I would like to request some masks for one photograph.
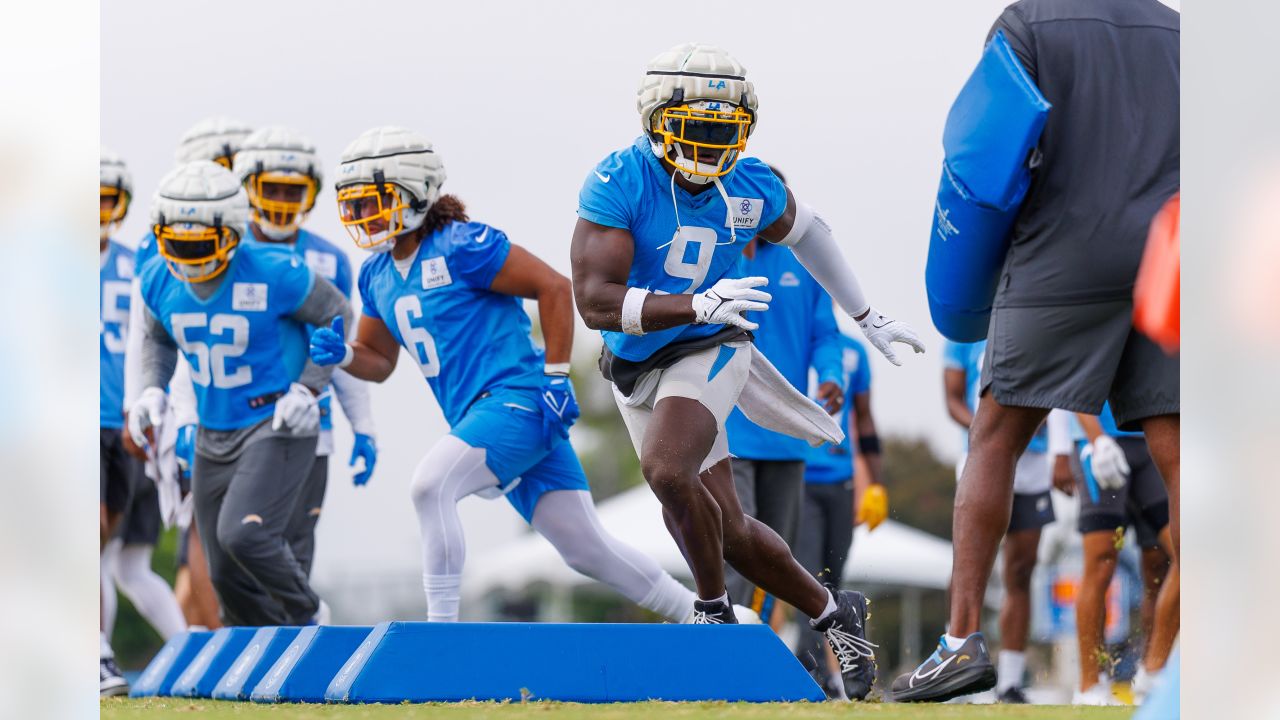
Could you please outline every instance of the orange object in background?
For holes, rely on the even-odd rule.
[[[1180,192],[1169,199],[1153,219],[1134,289],[1134,326],[1157,343],[1169,354],[1177,352],[1180,345]]]

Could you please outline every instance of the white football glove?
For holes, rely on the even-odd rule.
[[[145,389],[130,408],[127,421],[128,431],[134,443],[141,448],[150,448],[150,443],[146,434],[148,430],[159,426],[167,408],[167,395],[162,388],[153,386]]]
[[[749,311],[766,311],[772,298],[770,294],[753,288],[768,285],[768,279],[764,277],[749,277],[737,279],[723,279],[717,282],[709,289],[692,297],[692,304],[695,315],[694,324],[730,324],[748,330],[758,329],[758,324],[745,319],[742,314]]]
[[[913,348],[916,353],[923,353],[926,349],[914,330],[904,323],[886,317],[874,308],[870,308],[863,320],[856,321],[870,343],[892,363],[898,367],[902,364],[890,345],[894,342],[900,342]]]
[[[1085,445],[1081,452],[1081,462],[1090,462],[1093,475],[1099,486],[1103,489],[1115,491],[1124,487],[1130,473],[1130,468],[1123,450],[1111,436],[1103,434],[1099,436],[1091,443]]]
[[[317,430],[319,426],[319,409],[316,397],[308,387],[296,382],[291,384],[287,392],[277,400],[272,425],[274,431],[286,426],[293,435],[308,434]]]

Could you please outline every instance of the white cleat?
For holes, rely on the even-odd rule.
[[[758,614],[751,608],[739,605],[733,605],[734,614],[739,624],[762,624],[762,620]]]
[[[1101,681],[1085,691],[1076,690],[1073,697],[1072,704],[1086,706],[1118,706],[1123,705],[1112,693],[1110,681]]]
[[[320,600],[317,610],[312,619],[312,624],[320,626],[331,625],[331,612],[330,608],[324,600]]]

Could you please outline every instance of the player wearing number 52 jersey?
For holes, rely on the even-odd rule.
[[[697,585],[699,618],[709,622],[733,622],[723,573],[726,559],[751,582],[813,617],[839,657],[848,695],[863,698],[874,676],[873,655],[864,635],[865,601],[859,593],[829,593],[793,557],[777,533],[744,514],[735,495],[724,424],[735,404],[754,422],[814,442],[839,442],[844,435],[823,411],[788,384],[750,342],[755,325],[742,313],[767,310],[771,295],[759,289],[767,279],[735,276],[743,246],[754,237],[786,247],[860,326],[872,345],[897,364],[890,342],[903,342],[923,352],[913,330],[872,310],[825,222],[799,202],[763,162],[741,156],[757,123],[757,97],[744,67],[724,50],[710,45],[684,44],[658,55],[648,65],[636,98],[643,135],[627,147],[606,157],[588,174],[579,196],[578,220],[572,242],[575,296],[586,325],[602,332],[607,347],[600,366],[614,390],[648,482],[663,505],[668,526],[687,557]]]
[[[313,332],[310,357],[321,364],[337,364],[356,377],[381,382],[392,373],[403,346],[434,393],[451,430],[429,450],[413,474],[412,494],[421,527],[425,589],[430,622],[458,620],[461,576],[466,542],[456,506],[465,496],[505,497],[534,529],[548,539],[571,567],[610,586],[645,607],[674,620],[684,620],[694,596],[651,559],[607,534],[598,521],[583,470],[568,440],[568,430],[579,414],[568,375],[574,321],[569,281],[493,227],[468,220],[461,200],[439,192],[446,174],[441,160],[424,138],[403,128],[383,127],[365,132],[344,150],[337,183],[340,217],[358,246],[375,253],[362,264],[358,284],[364,307],[354,344],[346,344],[341,324]],[[522,297],[537,300],[546,352],[531,343],[531,320],[522,307]]]
[[[316,393],[328,383],[332,371],[307,359],[305,325],[327,325],[333,318],[350,314],[349,304],[333,285],[313,273],[302,260],[286,249],[240,241],[246,231],[248,205],[245,192],[230,171],[210,161],[182,164],[163,179],[151,215],[159,254],[140,270],[144,340],[141,353],[143,391],[129,413],[129,432],[140,445],[154,441],[154,427],[164,415],[165,386],[181,351],[190,366],[199,420],[192,485],[196,519],[226,624],[279,625],[308,623],[320,605],[285,537],[314,459],[319,421]]]

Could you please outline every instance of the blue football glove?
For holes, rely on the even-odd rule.
[[[377,451],[374,438],[369,435],[356,433],[353,449],[349,462],[349,467],[355,468],[358,460],[363,459],[363,469],[353,475],[353,483],[356,487],[365,485],[370,479],[377,461]]]
[[[320,327],[313,331],[310,338],[309,355],[314,362],[322,366],[337,365],[345,359],[348,349],[345,339],[342,315],[334,318],[330,327]]]
[[[541,394],[544,404],[551,412],[544,412],[544,428],[549,439],[553,432],[564,438],[568,437],[569,429],[580,415],[580,411],[570,379],[566,374],[544,374],[544,383]]]
[[[175,457],[181,475],[189,480],[194,465],[196,429],[195,423],[182,426],[178,429],[175,442]]]

